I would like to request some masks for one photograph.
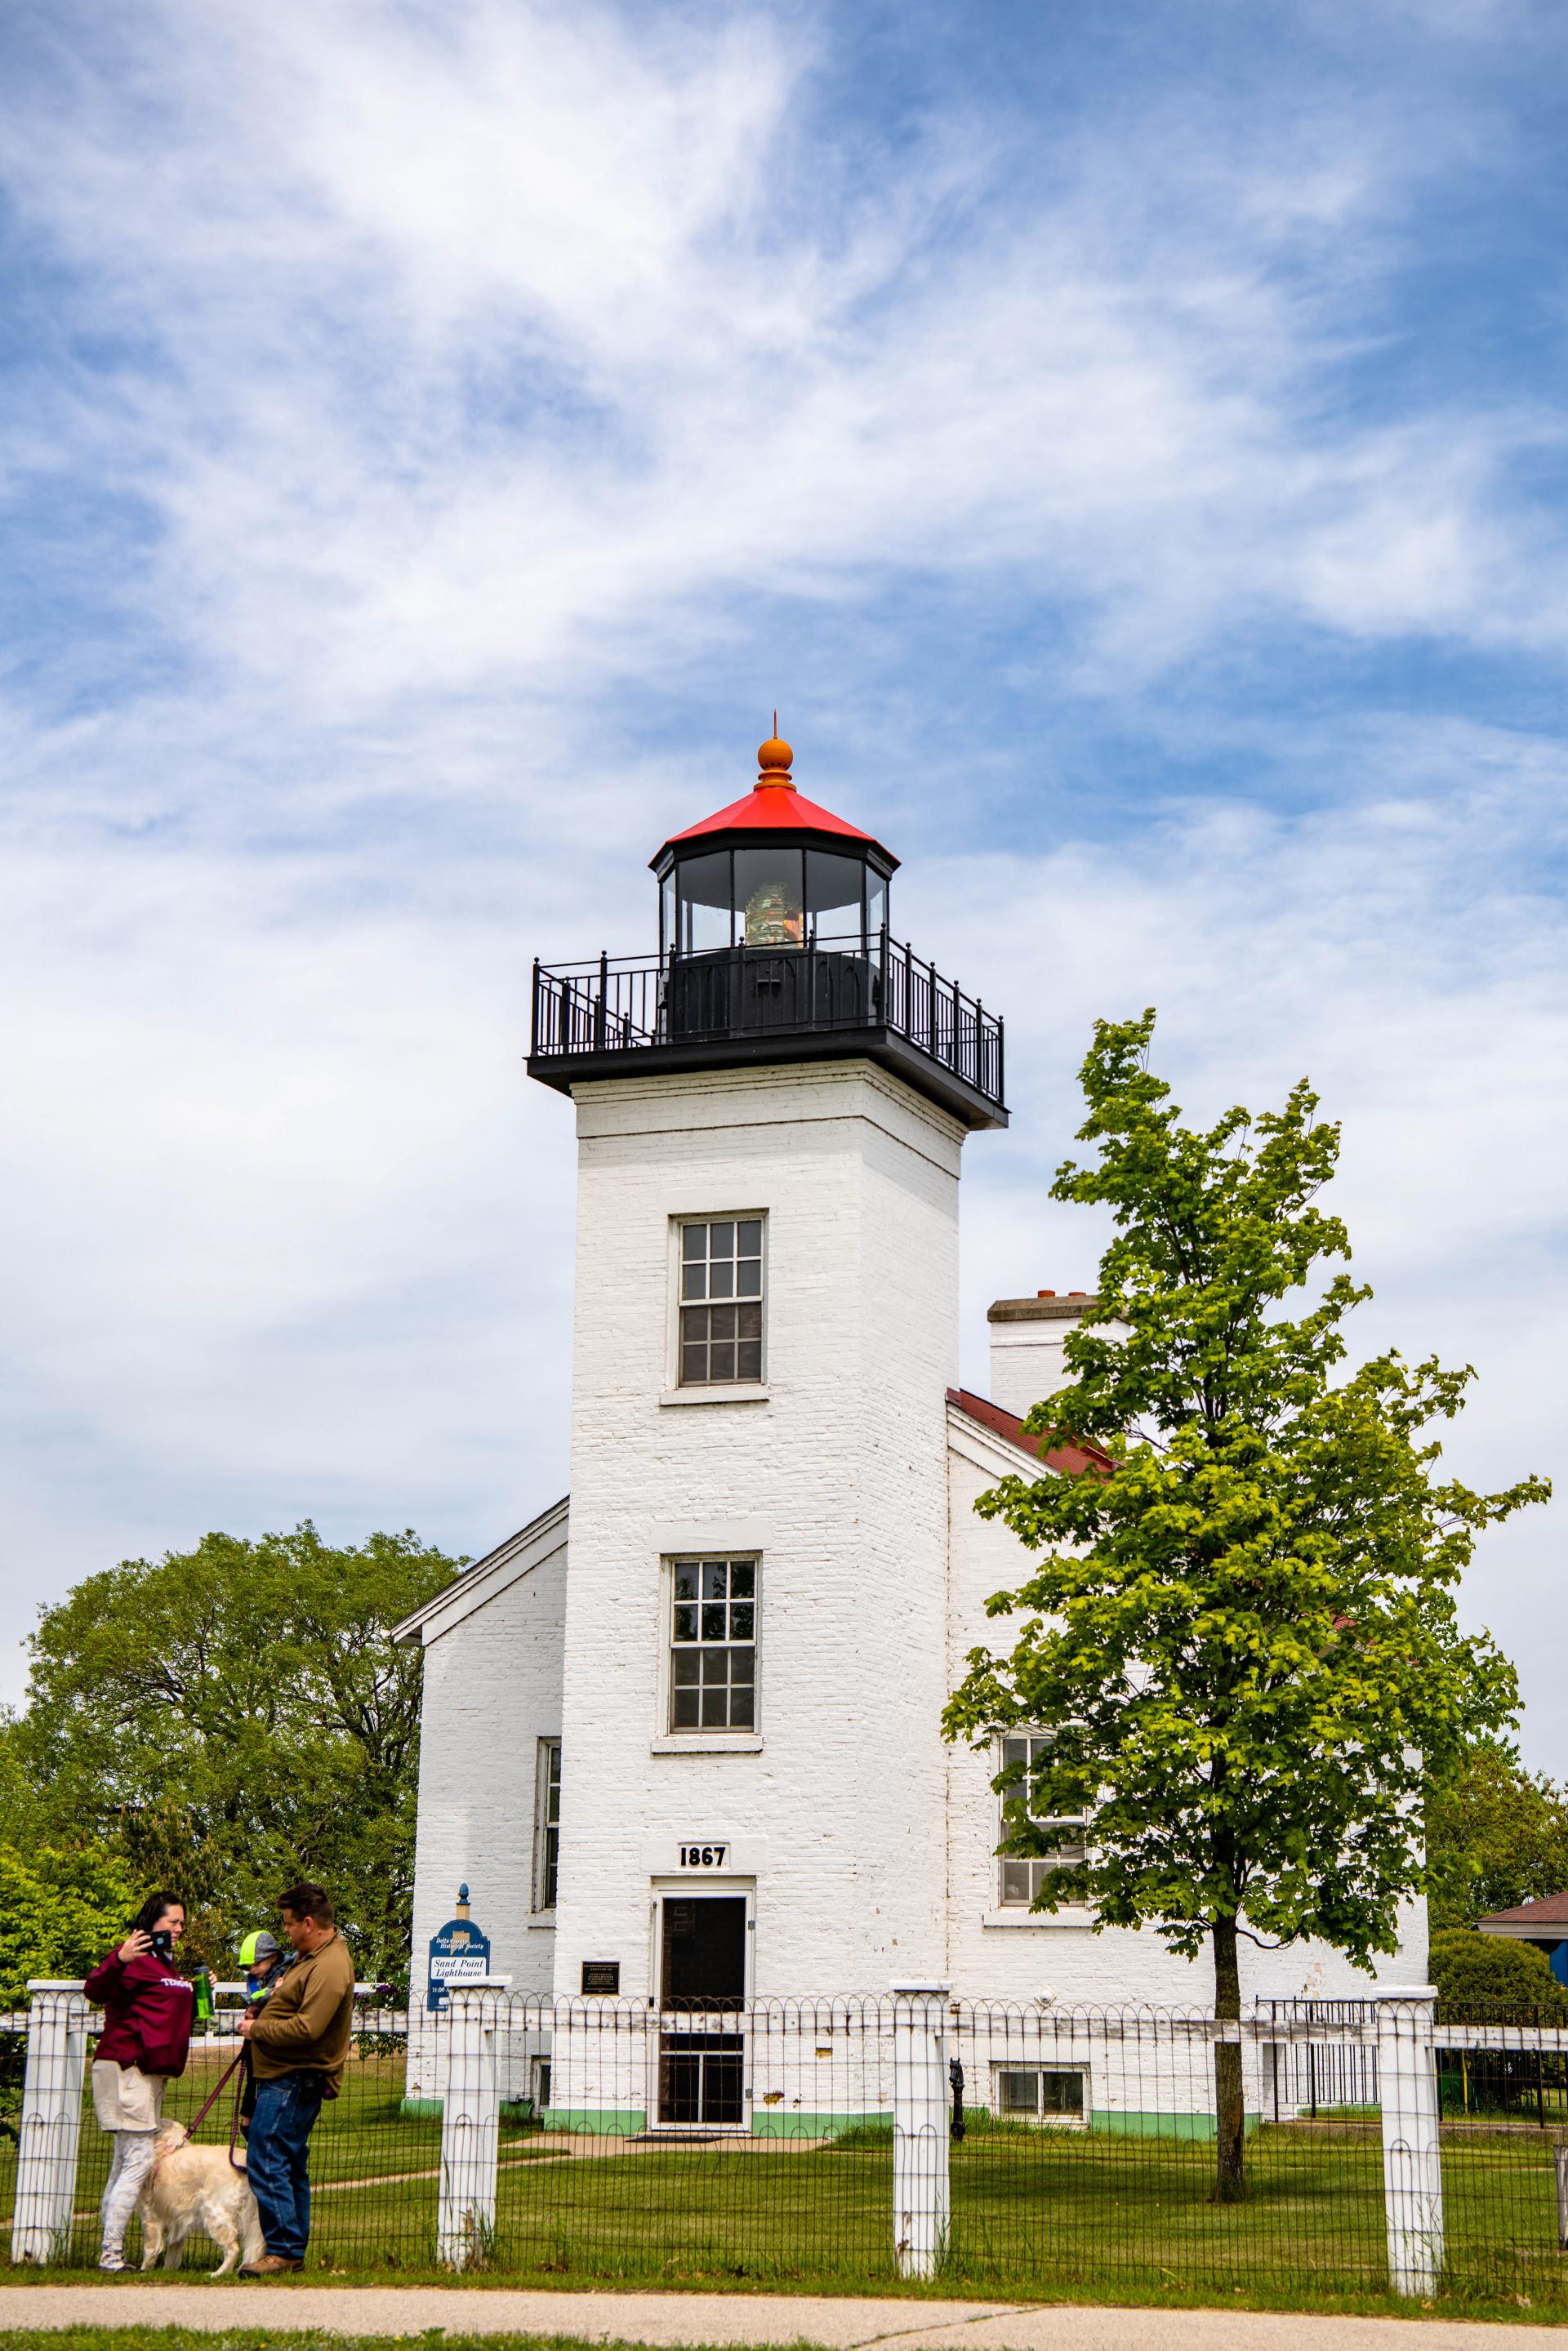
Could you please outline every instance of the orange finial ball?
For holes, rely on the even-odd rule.
[[[777,712],[774,716],[775,734],[760,746],[758,754],[759,771],[758,785],[793,789],[792,778],[789,772],[793,757],[791,746],[779,737],[777,731]]]

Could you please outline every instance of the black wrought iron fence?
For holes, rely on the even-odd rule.
[[[814,937],[790,948],[729,947],[701,954],[640,957],[601,956],[585,962],[533,967],[532,1055],[541,1061],[631,1053],[660,1047],[889,1030],[999,1106],[1004,1097],[1003,1027],[999,1019],[885,932],[869,939]]]

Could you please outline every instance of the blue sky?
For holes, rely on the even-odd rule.
[[[1564,647],[1564,31],[1559,12],[1506,0],[661,9],[283,1],[93,9],[59,0],[7,11],[0,57],[2,942],[9,974],[0,1388],[7,1538],[0,1633],[12,1696],[35,1604],[106,1562],[312,1516],[335,1537],[407,1523],[458,1552],[485,1549],[565,1488],[570,1117],[521,1072],[528,960],[647,940],[653,846],[744,789],[776,704],[802,788],[899,850],[898,924],[1008,1019],[1013,1130],[969,1147],[965,1231],[967,1376],[982,1387],[988,1300],[1092,1279],[1101,1231],[1044,1195],[1078,1116],[1072,1079],[1093,1016],[1160,1006],[1162,1063],[1194,1112],[1275,1098],[1304,1071],[1346,1128],[1340,1206],[1375,1295],[1359,1338],[1476,1364],[1482,1379],[1450,1454],[1476,1483],[1562,1468]],[[1552,1513],[1489,1539],[1465,1604],[1521,1661],[1530,1759],[1568,1774],[1568,1652]]]

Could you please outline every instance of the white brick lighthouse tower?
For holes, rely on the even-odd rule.
[[[947,1396],[957,1379],[957,1193],[966,1132],[1004,1124],[1001,1025],[891,935],[888,893],[896,862],[878,842],[796,791],[788,744],[763,744],[756,789],[661,849],[659,956],[536,970],[531,1074],[572,1097],[580,1150],[569,1565],[565,1583],[553,1986],[558,1995],[612,1990],[668,2008],[884,1987],[892,1978],[940,1972],[945,1962],[947,1763],[938,1722],[949,1685]]]
[[[441,1980],[491,1967],[554,2008],[508,2036],[535,2093],[589,2129],[774,2129],[784,2088],[751,2062],[771,2011],[737,2015],[748,2001],[822,2001],[920,1981],[1010,2003],[1191,2001],[1204,1989],[1151,1930],[1095,1931],[1084,1908],[1033,1909],[1049,1861],[1008,1855],[994,1773],[1051,1730],[1043,1723],[980,1752],[942,1741],[941,1711],[970,1647],[988,1639],[987,1596],[1017,1582],[1026,1559],[1009,1528],[973,1507],[1003,1477],[1107,1471],[1106,1456],[1028,1434],[1020,1416],[1061,1382],[1061,1337],[1091,1301],[1045,1291],[993,1304],[990,1397],[957,1385],[957,1187],[965,1134],[1004,1124],[1001,1025],[891,934],[888,851],[795,791],[787,744],[764,744],[756,789],[661,848],[658,953],[535,970],[531,1073],[573,1100],[580,1152],[570,1489],[396,1628],[424,1649],[409,2095],[442,2095]],[[1349,1961],[1314,1946],[1250,1957],[1248,1989],[1280,1997],[1361,1998]],[[1031,2115],[1059,2094],[1094,2103],[1079,2074],[1009,2070],[998,2057],[988,2094]],[[643,2064],[629,2014],[653,2032],[658,2063]],[[813,2099],[798,2083],[788,2111],[798,2123]]]

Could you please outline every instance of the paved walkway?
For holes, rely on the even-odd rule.
[[[57,2284],[0,2288],[0,2331],[97,2325],[139,2330],[172,2325],[215,2333],[236,2327],[320,2328],[348,2335],[410,2335],[443,2327],[453,2335],[519,2335],[570,2336],[600,2343],[660,2346],[814,2345],[838,2351],[1518,2351],[1568,2343],[1566,2331],[1546,2326],[1267,2314],[1235,2310],[1113,2309],[1069,2305],[710,2294],[560,2293],[487,2288],[281,2286],[225,2281],[219,2284]]]

